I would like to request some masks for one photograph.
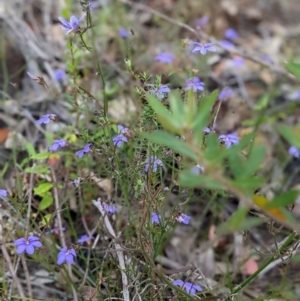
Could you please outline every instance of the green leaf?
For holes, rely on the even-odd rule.
[[[52,189],[53,185],[52,183],[43,183],[39,184],[35,189],[34,187],[34,193],[37,195],[41,196],[45,195],[45,193]]]
[[[216,100],[218,96],[218,90],[215,90],[209,95],[202,97],[199,102],[199,105],[197,114],[194,120],[192,128],[193,128],[194,132],[202,133],[204,128],[208,125],[211,117],[211,112],[213,105]]]
[[[25,146],[27,151],[30,156],[31,154],[31,156],[36,154],[34,147],[31,143],[27,142],[25,142]]]
[[[243,190],[244,194],[248,196],[252,196],[253,195],[255,190],[259,188],[264,182],[266,180],[262,177],[254,176],[250,176],[246,178],[237,178],[236,180],[232,181],[231,180],[232,185],[242,190]]]
[[[286,69],[296,77],[299,79],[300,79],[300,64],[296,63],[292,61],[291,61],[287,63],[285,67],[286,67]]]
[[[286,125],[280,125],[279,127],[279,131],[284,138],[292,145],[297,146],[295,147],[300,148],[300,128],[296,127],[297,128],[293,128]]]
[[[34,165],[36,166],[26,168],[25,171],[26,173],[41,174],[47,174],[49,169],[49,167],[48,166],[44,164],[39,164],[41,165]]]
[[[179,92],[175,90],[176,91],[172,91],[169,95],[168,98],[170,105],[171,110],[175,119],[182,125],[184,124],[185,115],[184,114],[184,104],[182,100]]]
[[[255,104],[254,109],[255,110],[259,111],[262,110],[268,106],[270,98],[268,94],[265,95],[261,98],[257,104]]]
[[[152,133],[141,133],[141,136],[147,139],[151,142],[170,147],[174,151],[179,153],[195,161],[197,161],[197,155],[190,149],[189,145],[179,139],[168,133],[163,131],[156,131]]]
[[[266,208],[277,208],[286,206],[294,203],[299,193],[297,192],[299,191],[291,190],[283,193],[279,196],[274,197],[265,207]]]
[[[250,155],[241,169],[240,177],[243,178],[245,178],[254,175],[254,174],[259,168],[265,157],[266,151],[266,150],[264,146],[254,146],[250,154]]]
[[[223,185],[211,178],[205,175],[197,175],[193,174],[190,170],[185,170],[180,172],[179,177],[179,185],[186,187],[192,188],[203,187],[201,188],[214,189],[224,189]]]
[[[206,148],[203,150],[205,158],[211,162],[215,162],[221,164],[223,163],[224,158],[226,155],[226,153],[224,147],[221,147],[217,135],[214,133],[210,133],[205,139]]]
[[[237,153],[235,153],[231,152],[228,157],[229,161],[229,165],[230,169],[233,174],[235,178],[240,178],[242,173],[243,173],[244,167],[246,160],[239,152]]]
[[[169,110],[167,110],[165,106],[157,98],[150,94],[146,94],[146,98],[149,104],[157,115],[158,120],[162,125],[165,129],[173,133],[181,134],[182,131],[181,126],[180,120],[176,120]]]
[[[41,211],[46,209],[52,205],[53,204],[53,200],[52,196],[49,192],[45,194],[43,198],[39,204],[39,208],[37,208]]]
[[[50,154],[49,152],[40,152],[42,153],[35,154],[31,156],[31,159],[34,160],[45,160],[49,158]]]
[[[218,227],[216,231],[217,235],[222,235],[227,234],[238,231],[246,230],[263,223],[263,219],[262,218],[252,217],[247,217],[248,212],[250,208],[244,207],[242,207],[235,211],[229,219]]]

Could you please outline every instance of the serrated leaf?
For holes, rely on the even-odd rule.
[[[167,110],[165,106],[157,98],[150,94],[146,94],[146,98],[149,104],[157,115],[157,119],[166,130],[170,132],[179,134],[182,132],[180,120],[176,120],[169,110]]]
[[[292,61],[291,61],[286,64],[286,69],[296,77],[299,79],[300,79],[300,64],[296,63]]]
[[[244,164],[242,169],[240,175],[241,178],[245,178],[253,175],[259,168],[265,157],[266,151],[265,147],[263,146],[254,146],[250,154],[250,155]]]
[[[34,193],[37,195],[42,196],[51,189],[52,189],[53,185],[52,183],[43,183],[39,184],[35,189],[34,187]]]
[[[50,154],[49,152],[40,152],[42,153],[35,154],[30,157],[32,160],[44,160],[49,159],[47,158],[51,155]]]
[[[198,111],[194,120],[192,127],[195,132],[203,132],[203,130],[208,124],[210,120],[211,116],[211,112],[213,105],[216,100],[218,96],[218,90],[214,90],[210,95],[205,96],[200,99],[199,104]]]
[[[169,101],[171,110],[174,117],[178,122],[179,123],[182,125],[184,124],[184,104],[178,91],[171,91],[173,92],[169,93],[168,99]]]
[[[53,200],[52,196],[49,192],[45,194],[45,195],[41,201],[39,205],[39,209],[40,211],[44,210],[48,208],[53,204]]]
[[[197,155],[190,149],[189,145],[177,138],[166,132],[162,131],[156,131],[152,133],[141,133],[141,136],[147,139],[151,142],[170,147],[174,151],[179,153],[195,161],[197,161]]]
[[[294,203],[299,193],[297,192],[299,191],[291,190],[283,193],[279,196],[274,197],[271,201],[267,203],[265,207],[266,209],[273,208],[277,208],[286,206]]]
[[[293,128],[286,125],[280,125],[279,127],[279,131],[284,138],[292,145],[298,147],[296,148],[300,148],[300,129],[298,128]]]
[[[43,164],[38,164],[40,165],[34,165],[36,166],[26,168],[25,171],[26,173],[41,174],[47,174],[47,173],[49,169],[47,165]]]
[[[224,186],[218,182],[211,178],[205,175],[196,175],[192,173],[192,172],[188,170],[185,170],[180,172],[179,177],[179,185],[182,186],[190,188],[201,188],[199,187],[210,189],[224,189]]]
[[[31,156],[36,154],[36,152],[33,145],[31,143],[27,142],[23,143],[25,144],[25,147],[29,155]]]

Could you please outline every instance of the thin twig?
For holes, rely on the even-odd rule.
[[[126,267],[124,257],[123,250],[120,244],[114,242],[115,247],[119,263],[120,266],[122,279],[123,289],[122,293],[125,301],[130,301],[130,297],[128,289],[128,281],[127,276],[125,272]],[[93,202],[93,203],[97,208],[100,212],[104,219],[104,222],[107,229],[110,235],[114,237],[116,239],[117,237],[108,217],[106,212],[105,211],[102,206],[101,200],[99,197],[96,202],[96,200],[91,201]]]
[[[25,255],[23,254],[21,254],[21,258],[23,269],[25,276],[26,282],[28,293],[29,298],[32,299],[33,297],[32,293],[32,289],[30,277],[28,267],[26,262]]]
[[[19,281],[18,277],[17,277],[11,262],[10,257],[8,253],[4,243],[2,243],[1,246],[1,250],[4,257],[6,261],[10,272],[16,286],[19,294],[22,300],[26,300],[26,298],[22,287],[20,282]]]
[[[53,187],[53,191],[55,203],[56,213],[57,211],[57,217],[59,229],[59,233],[61,245],[64,247],[66,247],[66,243],[63,231],[62,224],[62,217],[61,217],[59,201],[58,190],[56,186],[57,182],[56,176],[53,168],[51,168],[51,172],[53,183],[54,183]],[[78,298],[76,290],[73,284],[73,282],[71,285],[74,301],[78,301]],[[69,265],[67,265],[67,269],[69,273],[69,275],[71,279],[73,278],[72,275],[73,275],[71,266]]]

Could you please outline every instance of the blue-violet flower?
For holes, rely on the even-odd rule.
[[[156,223],[159,224],[160,223],[161,215],[158,214],[154,212],[152,212],[151,217],[151,221],[152,223]]]
[[[192,89],[193,89],[194,92],[200,91],[204,91],[204,86],[205,84],[197,77],[193,77],[195,78],[189,78],[185,83],[185,89],[186,91]]]
[[[232,145],[240,143],[239,142],[239,137],[235,134],[226,134],[224,135],[220,135],[219,137],[219,141],[225,144],[226,146],[226,148],[230,148]]]
[[[66,146],[67,145],[67,141],[64,139],[57,139],[55,140],[54,140],[53,144],[49,147],[49,151],[54,152],[61,148]]]
[[[116,207],[112,205],[108,205],[108,204],[104,202],[103,201],[102,206],[104,210],[107,214],[113,214],[118,212],[118,211],[117,207]]]
[[[226,100],[230,98],[233,94],[233,90],[229,88],[224,88],[224,90],[223,88],[219,94],[219,100]]]
[[[84,234],[86,235],[83,235],[76,241],[80,244],[82,244],[86,242],[88,244],[92,243],[91,242],[94,238],[95,237],[91,236]]]
[[[73,31],[74,32],[76,33],[80,31],[80,27],[79,24],[85,16],[84,14],[81,18],[77,18],[76,16],[71,16],[70,21],[71,22],[66,21],[63,17],[60,17],[58,18],[61,23],[62,23],[61,28],[66,31],[66,34],[68,34]]]
[[[7,191],[3,189],[0,189],[0,197],[3,198],[7,197]]]
[[[190,42],[192,43],[192,47],[194,47],[191,52],[194,53],[202,53],[200,54],[204,55],[208,52],[214,52],[217,50],[213,46],[214,43],[210,43],[202,44],[198,42]]]
[[[175,218],[179,223],[188,224],[189,224],[189,221],[191,217],[185,214],[182,213]]]
[[[75,154],[78,158],[82,158],[84,154],[88,153],[90,150],[91,145],[92,145],[91,143],[87,143],[84,147],[84,148],[76,152]]]
[[[226,30],[224,35],[226,39],[233,40],[237,38],[238,36],[238,34],[234,29],[230,28]]]
[[[160,62],[163,63],[167,63],[172,64],[174,59],[174,55],[170,53],[161,53],[155,56],[155,60]]]
[[[40,125],[41,124],[47,124],[51,121],[55,121],[56,117],[56,115],[54,114],[47,114],[43,116],[38,120],[37,119],[36,124]]]
[[[42,246],[41,241],[40,243],[39,237],[35,236],[30,236],[26,239],[27,238],[20,238],[15,241],[14,244],[17,247],[16,252],[17,254],[21,254],[26,251],[27,254],[31,255],[35,252],[35,248],[41,248]]]
[[[186,292],[192,296],[194,296],[195,295],[197,291],[202,291],[202,288],[198,285],[193,284],[189,282],[185,282],[179,279],[174,281],[173,280],[173,285],[179,286],[183,289],[187,291]]]
[[[150,167],[154,173],[155,172],[156,172],[158,167],[163,165],[162,161],[155,156],[151,156],[150,160],[147,158],[145,161],[146,164],[144,169],[146,173],[148,172],[149,168]]]
[[[63,247],[58,254],[57,260],[57,264],[60,265],[64,263],[65,262],[69,264],[73,264],[74,262],[74,257],[76,257],[77,256],[75,250],[73,248],[69,249],[67,247]]]
[[[296,147],[295,146],[291,146],[289,149],[289,151],[288,151],[290,155],[296,158],[299,158],[300,154],[300,150]]]
[[[160,85],[159,87],[155,88],[154,89],[153,85],[149,85],[153,87],[153,88],[149,90],[150,93],[155,95],[158,99],[163,99],[165,96],[164,92],[165,93],[169,93],[171,91],[169,87],[166,85]]]

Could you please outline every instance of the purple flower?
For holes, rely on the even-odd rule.
[[[209,43],[203,44],[196,42],[190,42],[192,43],[192,47],[194,47],[191,52],[194,53],[202,53],[200,54],[204,55],[208,52],[214,52],[216,51],[215,47],[211,46],[215,43]]]
[[[55,119],[56,115],[54,114],[47,114],[43,116],[38,120],[37,119],[36,124],[40,125],[41,124],[48,124],[51,120],[54,121],[55,121],[56,117]]]
[[[77,18],[76,16],[71,16],[70,21],[71,22],[66,21],[63,17],[60,17],[58,18],[61,23],[62,23],[61,28],[66,31],[66,34],[68,34],[72,31],[76,33],[80,31],[80,27],[79,24],[85,16],[84,14],[81,18]]]
[[[207,24],[208,24],[209,20],[209,17],[208,16],[204,16],[200,18],[196,20],[195,19],[194,25],[197,29],[197,27],[202,28]]]
[[[156,214],[158,213],[152,212],[151,217],[151,222],[154,224],[155,223],[159,224],[161,219],[161,215]]]
[[[209,127],[205,127],[203,130],[204,133],[208,134],[212,131]]]
[[[67,247],[63,247],[58,254],[57,260],[57,264],[60,265],[65,262],[69,264],[73,264],[74,262],[74,257],[76,257],[76,253],[74,249],[73,248],[69,249]]]
[[[78,158],[82,158],[84,154],[88,153],[90,150],[91,145],[92,145],[91,143],[87,143],[84,147],[84,148],[76,152],[75,154]]]
[[[300,100],[300,90],[298,90],[288,96],[288,99],[293,100],[291,101]]]
[[[79,187],[80,182],[80,178],[73,180],[72,182],[75,187]]]
[[[7,191],[3,189],[0,189],[0,198],[3,198],[7,197]]]
[[[169,87],[166,85],[160,85],[159,87],[155,88],[154,89],[153,85],[149,85],[153,87],[149,92],[152,94],[153,94],[159,99],[163,99],[165,95],[164,93],[169,93],[171,91]]]
[[[296,147],[295,146],[291,146],[288,151],[290,155],[296,158],[299,158],[300,154],[300,150]]]
[[[148,172],[149,168],[150,166],[152,170],[154,172],[158,171],[157,170],[158,165],[159,166],[163,166],[163,165],[162,161],[155,156],[151,156],[150,160],[147,158],[145,161],[146,164],[144,169],[146,173]]]
[[[41,248],[42,246],[41,242],[39,241],[39,237],[35,236],[30,236],[26,239],[27,238],[20,238],[15,241],[14,244],[17,247],[16,252],[18,254],[22,254],[25,250],[27,253],[27,254],[31,255],[35,252],[35,248]]]
[[[240,143],[239,142],[239,137],[235,134],[226,134],[224,135],[220,135],[219,137],[219,141],[225,144],[226,146],[226,148],[230,148],[232,145]]]
[[[179,279],[177,280],[173,281],[173,285],[179,286],[183,289],[187,291],[186,292],[192,296],[194,296],[195,295],[197,291],[202,291],[202,288],[198,285],[193,284],[189,282],[183,282],[183,281]]]
[[[200,91],[204,91],[204,86],[205,84],[197,77],[193,77],[195,78],[189,78],[185,83],[185,89],[186,91],[192,89],[193,89],[194,92]]]
[[[179,223],[188,224],[189,224],[189,221],[191,217],[185,214],[182,213],[175,218]]]
[[[59,234],[60,230],[60,228],[56,227],[57,228],[54,228],[50,230],[45,232],[45,235],[49,235],[50,233],[53,234]],[[65,227],[62,227],[61,229],[63,232],[67,229]]]
[[[204,167],[198,164],[196,165],[195,166],[191,168],[191,172],[196,175],[198,175],[203,172],[204,172]]]
[[[267,54],[263,54],[261,57],[262,61],[266,62],[264,63],[269,63],[270,64],[274,63],[273,59]]]
[[[226,40],[222,40],[217,43],[222,47],[229,49],[233,48],[236,46],[230,42]]]
[[[126,127],[121,126],[123,125],[119,125],[117,126],[119,131],[123,134],[125,134],[129,132],[129,129]]]
[[[124,38],[124,39],[129,37],[129,30],[128,32],[125,28],[121,27],[119,29],[119,33],[120,37]]]
[[[231,40],[233,40],[237,38],[238,37],[238,33],[235,30],[231,28],[230,28],[226,30],[224,35],[226,39]]]
[[[83,235],[76,241],[80,244],[82,244],[86,242],[88,244],[92,243],[91,242],[94,238],[93,236]]]
[[[170,53],[162,53],[158,54],[155,58],[155,60],[160,62],[163,63],[167,63],[172,64],[174,57],[174,55]]]
[[[244,59],[240,57],[237,57],[232,60],[234,66],[237,67],[243,66],[245,64],[245,60]]]
[[[54,152],[61,148],[66,146],[67,145],[67,141],[64,139],[57,139],[55,140],[54,140],[53,144],[49,147],[49,151]]]
[[[59,81],[63,82],[65,78],[66,74],[65,70],[63,69],[59,69],[55,70],[54,74],[57,81]]]
[[[230,98],[233,94],[233,90],[229,88],[224,88],[224,90],[223,88],[219,94],[219,100],[226,100]]]
[[[27,74],[31,79],[35,80],[39,79],[38,78],[29,72],[27,72]]]
[[[113,143],[117,148],[118,146],[118,148],[122,146],[123,142],[126,143],[128,142],[127,136],[126,138],[124,135],[120,134],[118,136],[117,134],[114,138],[113,136]]]
[[[104,210],[107,214],[113,214],[118,212],[118,210],[115,206],[111,205],[106,204],[108,203],[103,202],[102,205],[102,206]]]

